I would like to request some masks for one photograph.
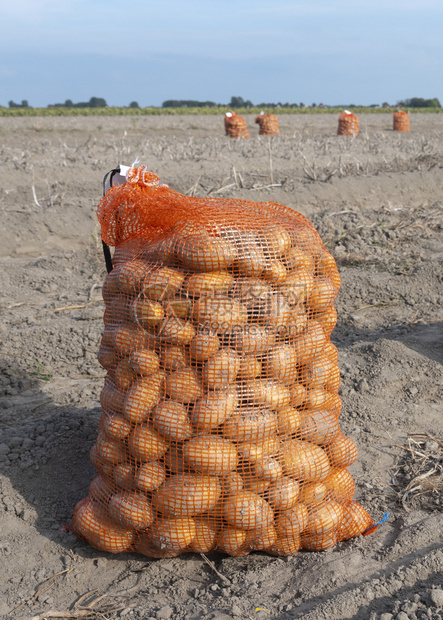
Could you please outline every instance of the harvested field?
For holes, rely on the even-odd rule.
[[[411,114],[408,134],[392,131],[392,113],[360,115],[359,137],[337,136],[337,115],[279,115],[281,137],[259,136],[253,115],[245,116],[251,139],[232,139],[224,136],[223,116],[28,118],[0,118],[0,207],[4,232],[0,249],[1,274],[0,475],[0,616],[17,620],[52,618],[213,619],[244,618],[330,620],[443,619],[443,404],[443,255],[442,250],[443,114]],[[377,522],[388,511],[388,520],[374,534],[342,543],[325,553],[300,552],[287,560],[258,553],[238,558],[213,553],[209,563],[197,553],[159,561],[133,554],[110,555],[95,550],[75,538],[68,528],[75,502],[84,497],[95,474],[88,453],[96,438],[100,411],[98,399],[105,375],[96,358],[103,326],[101,288],[106,273],[94,208],[100,200],[103,175],[119,163],[130,164],[137,158],[174,190],[195,196],[234,197],[285,204],[308,216],[337,261],[343,282],[336,305],[339,319],[331,338],[338,348],[343,406],[339,426],[359,447],[359,459],[349,468],[356,481],[356,498]]]

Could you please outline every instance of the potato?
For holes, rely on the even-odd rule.
[[[280,382],[288,384],[292,384],[295,383],[298,373],[298,368],[297,353],[293,346],[286,344],[279,344],[270,350],[266,358],[266,366],[267,376]]]
[[[275,544],[277,537],[277,533],[273,525],[266,528],[262,528],[248,531],[246,537],[246,545],[253,550],[265,550]]]
[[[248,319],[247,306],[237,300],[225,297],[214,297],[204,296],[195,301],[192,314],[193,320],[200,325],[214,333],[225,333],[230,331],[233,327],[246,323]]]
[[[241,358],[231,349],[220,349],[203,364],[202,375],[204,381],[208,387],[215,390],[225,388],[234,382],[240,370]]]
[[[283,471],[281,465],[277,459],[270,457],[266,457],[261,460],[254,461],[254,469],[255,473],[258,477],[270,482],[274,482],[283,475]]]
[[[185,350],[183,346],[173,345],[162,345],[160,352],[160,367],[169,370],[177,370],[183,368],[188,365],[189,361],[186,354]]]
[[[246,537],[247,533],[242,529],[231,527],[224,527],[217,535],[217,549],[232,556],[239,556],[248,555],[249,550],[246,544]]]
[[[101,475],[97,475],[93,480],[89,486],[88,491],[89,497],[106,505],[113,494],[114,490],[112,483],[105,479]]]
[[[242,356],[239,373],[239,378],[245,381],[249,379],[254,379],[260,376],[262,372],[262,364],[259,360],[252,356]]]
[[[340,414],[342,407],[342,403],[341,398],[338,393],[330,393],[330,396],[327,401],[327,406],[328,410],[332,412],[338,418]]]
[[[192,427],[188,415],[187,409],[183,404],[172,401],[163,401],[153,409],[150,416],[154,427],[161,435],[170,441],[183,441],[190,438],[192,434]]]
[[[120,324],[113,332],[113,345],[115,348],[116,352],[119,357],[129,356],[134,350],[144,348],[149,346],[150,338],[149,334],[143,329],[130,325]]]
[[[121,264],[117,277],[118,284],[120,291],[130,295],[134,293],[137,293],[143,290],[143,283],[150,270],[150,266],[148,262],[138,259],[133,259]]]
[[[307,506],[311,504],[317,503],[321,502],[325,500],[328,492],[328,489],[326,485],[326,481],[322,482],[315,482],[309,483],[302,485],[300,492],[299,499],[300,502]]]
[[[180,319],[185,319],[189,316],[192,306],[191,300],[186,298],[176,298],[165,302],[165,306],[166,314],[173,317]]]
[[[185,461],[183,454],[182,447],[174,443],[169,449],[165,455],[164,459],[164,463],[167,469],[174,473],[182,473],[189,472],[189,465]]]
[[[136,551],[139,553],[149,557],[158,559],[171,558],[178,556],[183,551],[181,550],[174,551],[166,547],[162,548],[154,544],[149,535],[151,530],[147,530],[144,532],[139,532],[136,538],[135,543]]]
[[[111,521],[108,511],[98,503],[86,498],[77,503],[74,512],[71,524],[72,531],[79,537],[84,539],[92,546],[97,549],[108,552],[115,553],[123,552],[129,550],[133,541],[133,532],[129,529],[121,526]]]
[[[315,264],[313,256],[303,251],[299,247],[295,246],[288,249],[284,254],[281,259],[289,272],[296,272],[303,270],[312,273],[314,272]]]
[[[130,305],[129,312],[129,316],[132,321],[140,327],[148,329],[157,325],[164,319],[164,311],[163,307],[159,302],[148,299],[138,298]]]
[[[267,228],[260,231],[260,236],[262,239],[262,244],[266,254],[273,258],[281,255],[289,249],[291,245],[291,235],[284,227],[278,224],[272,223]]]
[[[331,442],[339,433],[339,429],[338,420],[334,413],[323,409],[316,410],[308,410],[302,413],[300,426],[298,431],[301,439],[309,441],[321,446],[324,446]]]
[[[155,508],[165,516],[176,517],[187,517],[199,515],[213,508],[216,504],[221,494],[221,487],[218,478],[199,474],[179,473],[170,477],[156,490],[152,494],[152,503]]]
[[[304,531],[308,524],[309,516],[308,511],[305,504],[299,502],[294,505],[288,510],[280,512],[276,517],[275,522],[278,535],[283,538],[299,536]]]
[[[101,417],[101,422],[104,421],[101,425],[101,430],[105,433],[108,438],[118,441],[124,441],[129,434],[131,430],[131,426],[127,420],[120,414],[116,414],[110,415],[104,412]]]
[[[95,445],[97,456],[113,464],[115,464],[126,460],[126,452],[123,444],[106,436],[104,432],[99,432]]]
[[[203,430],[208,431],[220,425],[233,415],[238,405],[238,398],[235,389],[230,389],[212,392],[197,401],[194,406],[191,416],[192,424],[198,428]]]
[[[203,272],[214,272],[224,271],[231,266],[237,255],[235,246],[227,240],[210,236],[206,234],[192,234],[180,240],[175,249],[175,255],[180,262],[187,268],[192,271]]]
[[[238,473],[234,471],[230,471],[222,477],[222,490],[225,495],[237,493],[244,489],[244,484],[242,476]]]
[[[249,324],[233,329],[229,335],[229,343],[239,354],[257,356],[267,353],[275,342],[275,336],[269,328],[260,326],[260,325],[247,323]]]
[[[203,295],[213,295],[225,293],[230,290],[234,283],[234,277],[230,274],[226,272],[212,272],[208,273],[199,273],[189,276],[185,281],[183,285],[183,290],[192,297],[199,297]]]
[[[344,510],[341,504],[333,500],[318,504],[313,504],[308,507],[309,521],[303,533],[304,535],[317,536],[319,537],[330,534],[337,531],[343,518]]]
[[[296,383],[295,385],[290,386],[290,394],[291,398],[290,402],[292,407],[300,407],[304,404],[307,395],[307,391],[304,385],[300,383]]]
[[[109,371],[113,370],[116,366],[117,362],[117,358],[115,350],[112,346],[104,346],[102,345],[99,350],[98,355],[98,360],[100,364],[105,370]]]
[[[114,265],[112,271],[107,274],[102,288],[102,296],[105,304],[108,304],[116,295],[120,293],[120,289],[118,279],[120,268]]]
[[[270,284],[257,278],[237,278],[232,293],[234,297],[239,299],[249,308],[260,307],[269,300],[271,299],[274,294],[274,289]]]
[[[156,352],[149,349],[143,349],[143,348],[132,352],[129,358],[129,362],[131,367],[136,374],[146,376],[152,375],[158,371],[160,362],[159,357]]]
[[[280,409],[286,406],[290,403],[291,397],[290,392],[288,387],[270,379],[256,379],[246,382],[241,389],[241,396],[255,406],[263,406],[275,410]]]
[[[152,526],[149,531],[149,537],[151,541],[155,546],[163,551],[175,553],[179,553],[185,550],[195,538],[197,534],[197,530],[195,520],[189,517],[179,517],[177,518],[170,518],[158,519]]]
[[[181,272],[170,267],[164,266],[151,271],[144,280],[142,289],[144,294],[149,298],[157,301],[164,300],[174,296],[178,291],[182,285],[185,278],[185,275]]]
[[[335,438],[324,448],[329,458],[332,467],[347,467],[354,463],[357,459],[358,453],[357,447],[352,439],[339,432]]]
[[[287,277],[288,273],[286,268],[284,264],[281,260],[270,260],[261,274],[262,278],[274,284],[280,283],[282,281]]]
[[[195,519],[196,535],[189,546],[189,550],[198,553],[207,553],[214,549],[216,542],[216,529],[201,519]]]
[[[105,383],[100,395],[100,404],[103,410],[104,411],[110,414],[115,414],[123,412],[124,403],[125,399],[125,393],[118,390],[114,383],[109,379],[109,378],[105,378]]]
[[[372,526],[375,523],[366,510],[358,503],[354,501],[350,501],[345,507],[342,521],[341,522],[338,533],[339,540],[347,540],[351,538],[359,536]]]
[[[150,411],[155,405],[159,403],[162,395],[163,373],[159,372],[145,378],[139,378],[131,387],[127,392],[123,408],[123,413],[126,419],[132,423],[136,423],[144,421],[148,416]]]
[[[118,363],[116,367],[114,375],[116,387],[120,390],[125,391],[129,389],[136,379],[136,376],[133,370],[128,358],[122,358]]]
[[[311,389],[316,389],[325,388],[325,386],[332,375],[333,371],[336,366],[328,357],[321,353],[313,357],[309,363],[300,370],[300,377],[302,382]]]
[[[334,286],[337,290],[341,287],[341,279],[334,259],[332,255],[327,251],[323,250],[318,260],[317,265],[317,276],[322,277],[329,278]]]
[[[300,482],[312,482],[321,481],[325,479],[329,473],[330,467],[328,457],[322,448],[312,443],[305,441],[291,440],[282,444],[280,456],[280,460],[284,472]]]
[[[165,439],[155,430],[146,424],[141,425],[137,425],[132,431],[129,437],[128,446],[131,453],[137,460],[145,462],[160,458],[165,454],[169,446]]]
[[[198,361],[203,361],[211,357],[220,347],[220,338],[214,333],[201,331],[197,333],[190,343],[189,351],[192,358]]]
[[[186,404],[193,402],[200,398],[203,394],[203,390],[201,382],[196,372],[192,369],[188,367],[172,371],[165,379],[165,389],[168,396],[173,400]]]
[[[300,364],[307,364],[318,354],[322,351],[328,340],[321,326],[317,321],[310,320],[306,328],[302,333],[295,337],[292,343],[296,351],[298,360]]]
[[[313,409],[311,410],[322,408],[329,409],[329,405],[333,402],[334,395],[327,391],[322,388],[315,388],[313,389],[308,389],[306,393],[306,397],[304,405],[304,409]]]
[[[332,283],[329,278],[319,277],[315,277],[311,289],[309,296],[308,294],[310,308],[316,312],[324,312],[331,306],[332,306],[337,296],[338,290]]]
[[[260,529],[268,528],[273,525],[274,514],[271,507],[261,496],[249,491],[240,491],[239,493],[230,496],[223,502],[223,516],[230,525],[243,530]]]
[[[258,407],[249,407],[240,409],[239,413],[232,415],[225,423],[223,427],[224,436],[229,437],[232,441],[241,442],[255,442],[273,436],[277,433],[278,423],[277,415],[270,410]]]
[[[191,439],[183,444],[183,454],[186,461],[195,471],[213,475],[223,475],[237,467],[238,459],[238,454],[235,445],[231,442],[219,436],[209,435],[199,435]]]
[[[298,499],[300,486],[298,482],[292,478],[287,476],[281,476],[274,482],[270,486],[266,493],[266,497],[269,503],[276,511],[287,510],[294,506]]]
[[[181,319],[175,317],[169,316],[159,326],[157,334],[160,340],[173,344],[180,345],[188,345],[196,335],[196,331],[193,325],[188,321],[184,321]]]
[[[306,221],[306,223],[300,223],[295,226],[288,229],[289,234],[291,238],[292,246],[298,247],[301,250],[317,259],[325,249],[318,233],[310,223]]]
[[[325,355],[331,359],[334,363],[338,363],[338,350],[337,348],[332,342],[328,341],[324,346],[322,352]]]
[[[253,319],[267,324],[272,332],[279,339],[294,338],[305,329],[308,319],[303,305],[290,303],[282,291],[276,291],[262,306],[256,309],[252,316]]]
[[[355,483],[353,478],[349,471],[344,467],[333,467],[328,476],[324,481],[324,483],[328,490],[331,498],[339,502],[345,502],[351,500],[355,491]]]
[[[113,477],[114,468],[114,464],[106,459],[98,453],[95,443],[90,450],[89,455],[91,463],[96,469],[101,476],[110,479]]]
[[[281,409],[277,412],[278,422],[278,430],[280,434],[287,438],[288,438],[298,432],[301,422],[300,412],[295,408],[288,406]]]
[[[246,442],[237,444],[238,454],[252,463],[262,460],[266,457],[273,456],[277,454],[280,448],[280,442],[278,437],[268,437],[268,438],[255,442]]]
[[[334,329],[336,325],[337,321],[337,311],[334,306],[330,306],[329,308],[320,313],[315,313],[314,316],[315,320],[321,325],[326,335],[330,336]]]
[[[109,503],[109,512],[114,521],[123,526],[128,528],[141,529],[145,529],[151,524],[155,517],[152,507],[144,494],[138,493],[132,493],[127,491],[123,491],[112,496]]]
[[[273,544],[265,549],[266,552],[277,556],[292,556],[299,550],[300,546],[300,535],[295,535],[293,536],[289,536],[285,538],[278,536]]]
[[[279,289],[288,303],[293,307],[306,302],[310,299],[314,285],[314,278],[310,272],[305,270],[298,270],[300,271],[290,273],[282,280],[278,284]]]
[[[243,254],[237,258],[234,264],[234,269],[240,276],[251,277],[260,276],[267,266],[268,262],[264,253],[259,247],[250,247],[249,249],[245,250]]]
[[[334,547],[338,541],[337,532],[333,531],[325,534],[313,534],[303,533],[300,538],[300,544],[301,548],[311,551],[322,551]]]
[[[337,393],[341,382],[341,378],[340,371],[337,365],[334,365],[329,376],[327,381],[325,385],[325,389],[333,393]]]
[[[247,474],[246,472],[243,476],[244,488],[245,491],[249,491],[257,495],[261,495],[268,489],[271,484],[269,480],[262,479],[258,478],[255,474]]]
[[[118,463],[114,468],[112,473],[113,481],[120,487],[127,489],[131,489],[134,485],[135,469],[131,463],[125,462],[123,463]]]

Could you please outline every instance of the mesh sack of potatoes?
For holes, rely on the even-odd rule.
[[[356,445],[340,431],[339,371],[337,350],[329,338],[338,317],[333,305],[341,282],[334,260],[306,218],[286,206],[242,200],[186,197],[160,184],[158,178],[142,166],[129,170],[126,184],[110,188],[97,208],[104,242],[114,248],[113,266],[104,283],[103,294],[106,306],[99,360],[107,372],[100,398],[102,412],[97,439],[89,455],[98,473],[90,485],[88,496],[76,505],[71,529],[94,547],[109,552],[135,551],[153,558],[173,557],[184,552],[209,552],[215,549],[237,557],[258,550],[277,555],[294,555],[299,549],[322,550],[365,532],[375,524],[364,508],[353,500],[355,483],[347,468],[357,459]]]
[[[234,112],[227,112],[224,118],[225,130],[225,134],[230,137],[235,138],[240,138],[238,137],[246,138],[250,137],[246,124],[244,117]]]
[[[337,134],[340,135],[346,135],[357,136],[359,132],[359,121],[358,117],[351,112],[345,110],[339,117],[338,129]]]
[[[280,135],[278,116],[262,112],[255,118],[255,123],[259,124],[259,135]]]
[[[393,130],[401,132],[409,132],[410,127],[409,120],[409,114],[403,110],[399,110],[393,113]]]

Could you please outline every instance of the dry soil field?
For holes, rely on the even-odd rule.
[[[3,232],[0,248],[1,367],[0,384],[0,617],[13,620],[34,618],[225,619],[229,618],[403,620],[443,618],[442,380],[443,304],[442,260],[443,114],[412,115],[410,134],[393,133],[391,114],[361,115],[358,138],[337,137],[337,116],[280,116],[281,138],[258,137],[254,117],[246,117],[252,138],[235,141],[224,136],[223,117],[0,118],[0,206]],[[298,210],[313,222],[339,265],[343,283],[337,302],[339,321],[331,339],[338,346],[343,404],[340,426],[359,446],[359,460],[350,468],[357,485],[356,497],[377,521],[388,511],[390,519],[372,535],[342,543],[326,553],[301,552],[288,560],[257,553],[241,558],[213,555],[215,571],[197,553],[160,561],[133,554],[111,555],[97,551],[75,538],[67,528],[76,502],[85,496],[94,473],[88,454],[96,436],[100,412],[98,398],[105,374],[96,359],[103,324],[101,291],[105,270],[95,213],[104,174],[118,163],[130,164],[137,158],[174,189],[186,194],[236,197],[279,202]]]

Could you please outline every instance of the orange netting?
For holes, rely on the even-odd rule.
[[[409,114],[403,110],[399,110],[393,113],[393,130],[401,132],[408,132],[410,128],[409,119]]]
[[[344,112],[339,116],[338,131],[337,130],[338,135],[346,135],[357,136],[359,132],[359,120],[357,116],[350,112]]]
[[[259,123],[259,135],[280,135],[279,124],[278,117],[275,115],[262,113],[255,118],[255,123]]]
[[[240,115],[239,115],[234,112],[229,112],[225,114],[224,120],[225,130],[225,134],[233,138],[243,137],[244,138],[249,138],[250,136],[247,128],[245,119]]]
[[[338,316],[333,305],[341,282],[334,260],[310,222],[285,205],[234,200],[187,197],[159,184],[159,178],[142,167],[130,170],[127,184],[109,189],[97,208],[104,242],[115,247],[113,267],[102,288],[106,307],[99,361],[108,372],[100,398],[102,413],[97,439],[90,456],[98,474],[89,487],[89,495],[75,506],[72,531],[98,549],[111,552],[134,551],[155,558],[175,556],[183,552],[223,551],[231,555],[244,555],[259,549],[275,555],[292,555],[299,549],[322,550],[365,532],[374,522],[364,508],[352,500],[356,484],[347,468],[357,459],[357,447],[339,428],[340,411],[338,353],[330,338]]]

